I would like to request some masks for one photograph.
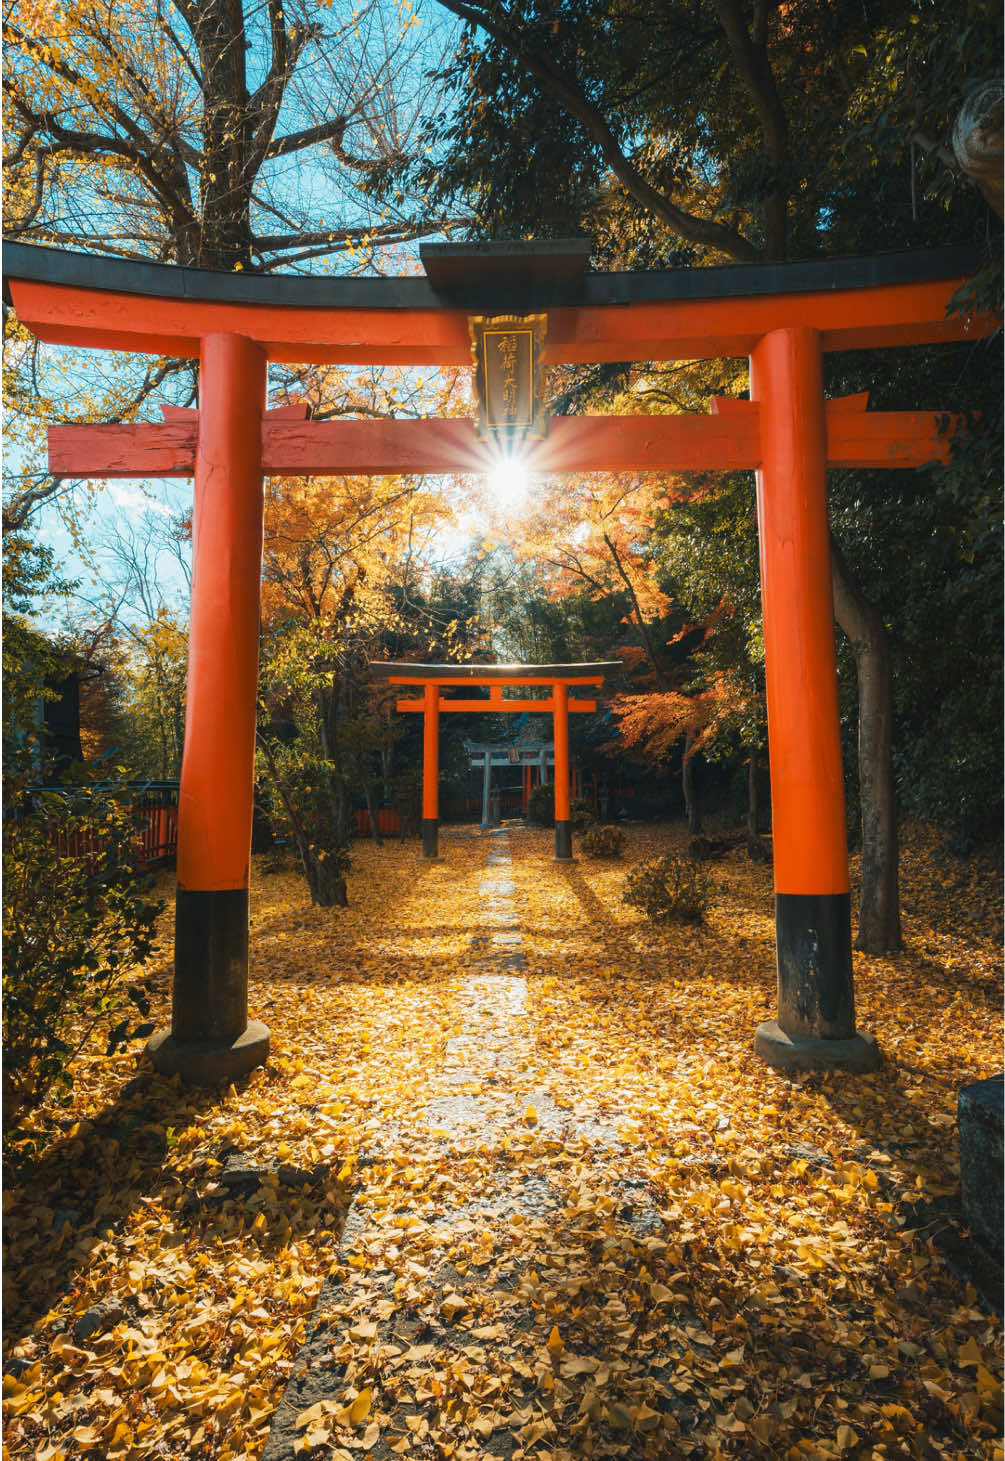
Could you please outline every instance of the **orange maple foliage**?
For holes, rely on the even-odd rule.
[[[657,762],[664,759],[679,740],[685,740],[687,757],[708,748],[722,731],[758,710],[761,697],[728,671],[712,671],[704,688],[686,694],[677,691],[655,692],[643,695],[621,695],[612,700],[611,709],[618,718],[619,740],[628,747],[641,749],[648,759]]]

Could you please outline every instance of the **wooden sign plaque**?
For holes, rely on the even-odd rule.
[[[545,435],[546,423],[543,400],[543,357],[547,320],[546,315],[515,316],[469,317],[469,323],[477,405],[476,436],[478,440],[540,439]]]

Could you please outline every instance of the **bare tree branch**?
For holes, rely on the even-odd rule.
[[[341,115],[324,123],[272,140],[265,151],[265,158],[269,159],[291,154],[321,142],[340,139],[348,124],[348,119]]]

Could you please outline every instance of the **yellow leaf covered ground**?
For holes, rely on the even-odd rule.
[[[859,1026],[876,1034],[888,1059],[877,1075],[791,1077],[766,1069],[750,1050],[755,1025],[774,1014],[771,872],[734,853],[715,867],[716,897],[704,927],[655,931],[619,901],[627,863],[678,844],[671,828],[632,828],[625,862],[553,864],[551,834],[510,826],[504,840],[512,860],[492,868],[490,836],[445,829],[440,863],[421,864],[414,844],[356,845],[348,911],[313,910],[298,874],[254,872],[250,1012],[273,1028],[271,1064],[223,1093],[189,1092],[135,1069],[135,1054],[81,1060],[72,1109],[43,1111],[34,1119],[38,1161],[30,1181],[6,1193],[6,1457],[259,1457],[305,1335],[328,1335],[333,1393],[301,1407],[291,1425],[299,1455],[452,1457],[709,1456],[989,1457],[1001,1454],[1000,1323],[950,1268],[932,1229],[952,1227],[957,1087],[1000,1069],[999,889],[966,865],[936,860],[933,840],[917,832],[904,853],[905,954],[854,960]],[[266,1176],[241,1188],[220,1181],[234,1160]],[[168,992],[170,915],[165,916],[163,974]],[[346,1207],[355,1195],[351,1232],[339,1247]]]

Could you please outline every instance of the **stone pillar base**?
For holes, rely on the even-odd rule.
[[[992,1254],[1000,1257],[1005,1239],[1003,1232],[1003,1212],[1005,1205],[1002,1162],[1003,1140],[1003,1078],[1001,1075],[963,1086],[958,1095],[958,1140],[961,1174],[961,1199],[964,1218],[977,1239]]]
[[[422,823],[422,859],[430,861],[439,861],[438,842],[438,819],[423,818]]]
[[[228,1039],[178,1040],[167,1029],[156,1032],[147,1043],[145,1050],[159,1074],[170,1076],[177,1073],[186,1084],[213,1086],[235,1078],[266,1062],[270,1047],[270,1033],[266,1024],[250,1020],[243,1034]]]
[[[754,1051],[768,1064],[776,1068],[798,1070],[819,1070],[842,1069],[855,1072],[865,1072],[877,1069],[883,1057],[874,1036],[858,1032],[846,1039],[826,1039],[803,1036],[791,1037],[783,1031],[777,1021],[762,1023],[754,1035]]]

